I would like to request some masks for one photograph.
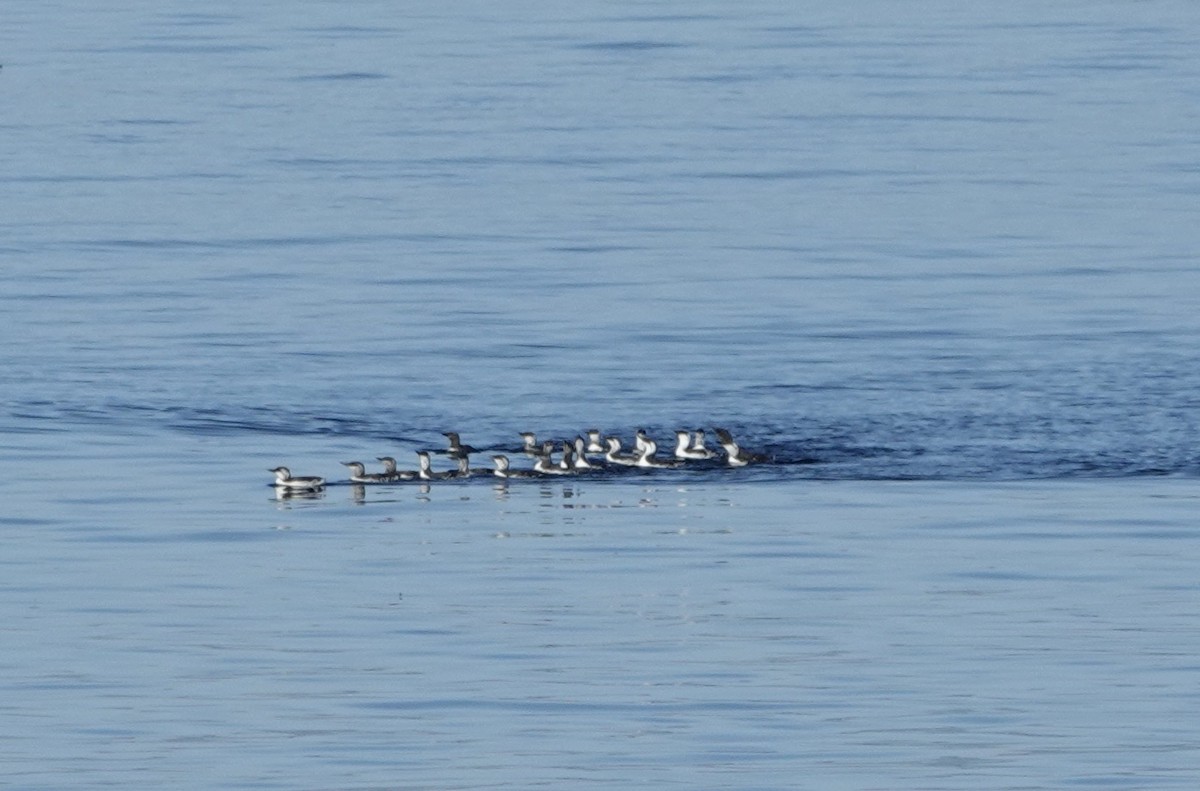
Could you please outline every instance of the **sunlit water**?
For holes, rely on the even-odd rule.
[[[128,11],[67,2],[5,11],[0,31],[0,327],[0,530],[0,783],[18,787],[357,788],[1196,788],[1197,779],[1197,432],[1200,326],[1197,16],[1187,4],[855,4],[818,10],[768,3],[465,4],[168,4]],[[770,461],[741,471],[717,466],[495,485],[491,480],[352,488],[339,461],[393,455],[406,467],[451,428],[480,448],[514,449],[521,430],[564,439],[593,426],[629,439],[642,426],[666,446],[674,428],[726,426]],[[276,499],[267,469],[282,464],[332,481],[314,498]]]

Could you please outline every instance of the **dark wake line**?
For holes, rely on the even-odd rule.
[[[817,416],[722,419],[745,448],[766,455],[767,461],[741,470],[695,468],[648,471],[663,479],[712,480],[718,474],[736,473],[731,480],[846,480],[921,481],[1098,479],[1179,475],[1200,476],[1200,455],[1181,433],[1114,431],[1106,423],[1076,424],[1064,418],[1059,426],[1045,420],[1026,426],[1003,415],[979,414],[965,424],[954,416],[888,415],[836,420]],[[418,450],[442,451],[440,431],[455,428],[486,453],[513,453],[518,445],[517,428],[507,428],[501,419],[481,420],[476,437],[470,426],[446,426],[438,416],[405,419],[387,412],[363,416],[298,411],[280,406],[205,408],[128,403],[70,404],[46,401],[8,404],[3,429],[9,432],[69,432],[72,426],[116,426],[121,428],[160,429],[200,436],[333,437],[361,440],[363,457],[390,455],[400,459]],[[659,419],[644,426],[660,445],[660,456],[669,457],[674,427],[700,428]],[[619,436],[627,449],[637,426],[600,426],[605,434]],[[586,426],[546,434],[557,442],[572,438]]]

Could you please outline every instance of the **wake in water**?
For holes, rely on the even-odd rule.
[[[720,450],[707,447],[705,430],[677,430],[673,453],[660,455],[658,442],[642,429],[637,430],[630,452],[623,451],[620,437],[603,435],[598,429],[590,429],[571,440],[538,442],[534,432],[522,432],[523,445],[509,452],[530,458],[531,464],[526,468],[514,467],[508,453],[494,453],[492,468],[471,468],[470,455],[484,451],[463,443],[457,432],[443,432],[449,447],[439,451],[420,450],[416,452],[418,465],[416,470],[398,470],[396,459],[389,456],[377,457],[383,468],[381,472],[367,472],[365,464],[359,461],[340,462],[352,472],[346,484],[375,485],[488,478],[494,480],[609,474],[624,470],[680,470],[688,466],[694,470],[737,469],[771,462],[770,456],[743,448],[726,428],[713,428]],[[280,466],[269,470],[277,476],[273,486],[283,495],[312,495],[326,488],[326,479],[318,476],[293,476],[288,468]],[[435,470],[431,453],[442,454],[455,462],[455,469]]]
[[[889,392],[886,398],[829,390],[772,390],[773,396],[743,399],[739,413],[716,402],[713,412],[743,415],[714,420],[683,413],[655,415],[646,433],[659,438],[671,437],[673,426],[714,422],[730,430],[739,443],[766,458],[738,471],[737,480],[1000,480],[1198,475],[1200,468],[1196,437],[1200,434],[1193,397],[1170,399],[1165,393],[1142,394],[1112,403],[1089,401],[1067,387],[1069,399],[1045,397],[1016,401],[1000,392],[986,399],[944,393],[908,395]],[[273,447],[278,438],[328,440],[372,450],[367,461],[429,449],[438,468],[437,459],[449,450],[431,441],[447,422],[470,422],[478,454],[508,454],[512,470],[532,469],[533,457],[524,455],[524,445],[501,440],[511,434],[511,413],[473,413],[465,417],[413,410],[411,406],[376,408],[354,404],[197,406],[119,402],[29,400],[10,403],[0,409],[0,429],[7,432],[73,431],[75,427],[122,431],[164,430],[194,437],[238,437]],[[652,471],[693,481],[731,473],[728,464],[689,458],[683,466]],[[606,433],[629,438],[635,430],[622,420],[623,407],[598,404],[591,418],[612,428]],[[570,416],[538,415],[555,436],[575,437]],[[608,466],[608,476],[641,467]],[[664,443],[661,453],[670,460],[670,446]],[[594,459],[608,449],[587,451]],[[626,453],[639,450],[625,442]],[[714,440],[710,451],[722,453]],[[561,441],[553,449],[561,457]]]

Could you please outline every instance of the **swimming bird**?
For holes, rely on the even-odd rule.
[[[428,451],[417,451],[419,466],[417,476],[421,481],[442,480],[451,477],[454,473],[446,472],[437,472],[432,470],[431,465],[430,455]]]
[[[573,444],[565,441],[562,444],[562,457],[559,463],[559,467],[564,470],[570,472],[576,470],[575,459],[575,449]]]
[[[537,455],[532,468],[534,472],[544,475],[564,475],[572,473],[573,470],[565,468],[561,464],[554,461],[551,454],[553,449],[553,443],[548,442],[543,444],[543,452]]]
[[[479,475],[489,475],[494,471],[490,468],[473,468],[469,467],[469,456],[465,455],[456,456],[457,465],[457,469],[448,473],[446,477],[455,478],[467,478]]]
[[[281,466],[268,470],[276,475],[276,480],[273,486],[286,490],[299,491],[315,491],[324,488],[326,479],[316,476],[292,476],[290,470],[286,467]]]
[[[535,460],[532,468],[534,472],[544,475],[558,476],[561,475],[568,475],[571,471],[564,469],[550,459],[544,456],[538,456]]]
[[[341,462],[341,464],[347,467],[351,470],[350,481],[353,483],[382,483],[391,480],[386,473],[365,473],[365,465],[357,461]]]
[[[652,440],[647,439],[645,442],[641,452],[637,455],[635,465],[642,468],[671,468],[679,466],[682,462],[677,460],[663,460],[655,458],[654,454],[657,452],[657,444]]]
[[[377,460],[383,463],[384,467],[384,475],[388,476],[387,480],[411,480],[417,477],[417,471],[411,470],[398,470],[396,460],[392,457],[377,457]]]
[[[586,457],[587,448],[585,440],[581,437],[577,437],[574,441],[574,448],[573,465],[576,470],[585,470],[594,469],[594,465],[592,465]]]
[[[479,450],[469,445],[463,445],[460,440],[460,435],[456,432],[442,432],[444,436],[448,439],[449,447],[446,454],[456,458],[478,452]]]
[[[635,451],[639,453],[643,451],[650,440],[644,429],[639,428],[636,433],[635,440]]]
[[[693,438],[690,450],[698,452],[702,452],[711,454],[711,456],[716,456],[715,452],[711,451],[705,447],[705,431],[702,429],[698,429],[693,432]]]
[[[519,478],[528,478],[533,476],[528,470],[516,470],[510,468],[510,462],[507,456],[500,454],[492,457],[496,467],[493,471],[494,476],[504,479]]]
[[[711,451],[703,447],[703,438],[701,435],[699,448],[692,443],[692,436],[687,430],[678,430],[675,432],[677,441],[674,453],[675,457],[682,460],[692,460],[709,459],[716,455]]]
[[[603,442],[600,429],[588,429],[586,432],[588,437],[586,449],[588,453],[599,454],[605,453],[607,449]]]
[[[722,447],[726,452],[728,464],[734,467],[742,467],[752,463],[766,461],[767,457],[763,455],[746,451],[739,446],[728,430],[714,427],[715,432]]]
[[[535,456],[541,452],[541,445],[537,442],[535,432],[521,432],[520,435],[522,437],[523,445],[520,451],[528,455]]]
[[[623,466],[634,466],[637,464],[638,456],[621,452],[620,441],[618,437],[606,437],[607,450],[604,459],[611,464]]]

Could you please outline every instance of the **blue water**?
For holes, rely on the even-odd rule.
[[[1200,344],[1198,16],[1188,3],[853,4],[814,9],[775,3],[343,4],[317,1],[119,9],[69,2],[4,9],[0,30],[0,522],[0,783],[15,787],[444,788],[615,787],[746,788],[1196,788],[1200,752],[1196,699]],[[602,475],[573,481],[330,488],[315,499],[275,500],[267,467],[345,480],[340,462],[438,447],[449,428],[477,447],[514,447],[522,430],[563,438],[593,426],[629,439],[642,426],[666,444],[674,428],[725,425],[771,461],[757,467]]]

